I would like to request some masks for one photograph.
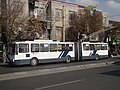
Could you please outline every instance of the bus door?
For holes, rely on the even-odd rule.
[[[82,60],[82,46],[81,42],[76,42],[74,43],[75,47],[75,60]]]
[[[83,43],[82,52],[82,57],[85,59],[90,56],[91,52],[92,53],[90,49],[90,46],[92,45],[85,43]]]
[[[34,43],[32,44],[31,45],[31,50],[30,48],[31,54],[31,58],[34,57],[38,58],[39,60],[40,54],[39,56],[40,48],[39,50],[40,46],[38,43]]]
[[[30,58],[30,55],[29,50],[30,52],[29,48],[29,44],[25,43],[22,43],[18,44],[18,55],[16,55],[16,59],[20,59],[18,60],[22,59],[26,59]]]
[[[96,55],[97,50],[94,44],[90,44],[90,51],[89,56],[93,56]]]

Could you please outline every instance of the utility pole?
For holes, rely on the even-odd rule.
[[[65,20],[64,11],[64,4],[62,7],[62,41],[65,41],[65,21],[64,18]]]

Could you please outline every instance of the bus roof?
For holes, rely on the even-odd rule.
[[[106,44],[108,43],[100,42],[81,42],[84,44]]]
[[[20,43],[62,43],[60,44],[67,43],[65,44],[70,43],[68,44],[73,43],[75,42],[64,42],[53,40],[35,40],[31,41],[24,41],[12,42],[17,44]]]

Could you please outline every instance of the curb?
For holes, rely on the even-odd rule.
[[[1,63],[0,61],[0,66],[7,65],[9,64],[7,63]]]
[[[35,76],[42,75],[51,74],[63,72],[71,71],[85,69],[93,68],[107,66],[111,65],[111,64],[115,62],[113,61],[109,62],[101,63],[90,64],[80,65],[73,66],[63,67],[48,69],[38,70],[28,71],[20,72],[5,74],[1,74],[0,77],[0,81],[13,79],[17,79],[22,78]]]
[[[120,55],[115,55],[117,56],[112,56],[112,58],[120,57]]]

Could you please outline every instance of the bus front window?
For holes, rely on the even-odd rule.
[[[8,49],[8,53],[12,55],[18,54],[17,53],[17,45],[15,44],[11,44]]]
[[[16,55],[18,54],[17,45],[18,44],[12,44],[12,48],[11,52],[12,50],[11,54]]]
[[[19,44],[19,53],[28,53],[29,51],[29,44]]]

